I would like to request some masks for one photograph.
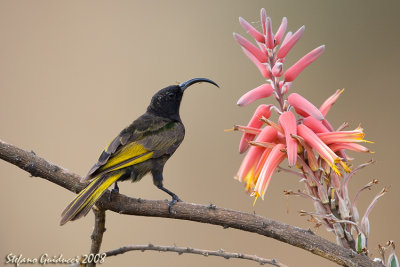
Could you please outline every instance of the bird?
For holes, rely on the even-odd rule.
[[[217,83],[207,78],[193,78],[177,85],[172,85],[158,91],[152,98],[146,112],[121,131],[103,150],[98,160],[85,176],[81,178],[81,182],[91,181],[73,200],[65,209],[61,215],[60,225],[84,217],[112,184],[115,184],[110,195],[110,202],[114,192],[119,192],[118,182],[129,180],[136,182],[140,181],[146,174],[151,173],[154,185],[171,196],[172,200],[168,203],[169,209],[175,203],[182,200],[175,194],[163,186],[163,170],[166,162],[176,150],[184,139],[185,133],[185,128],[182,122],[179,111],[182,98],[185,91],[188,87],[196,83],[203,82],[210,83],[218,87]]]

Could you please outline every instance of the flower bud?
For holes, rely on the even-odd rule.
[[[263,63],[267,62],[267,56],[249,41],[240,35],[241,34],[234,33],[233,35],[236,41],[244,48],[257,58],[257,60]]]
[[[249,23],[244,19],[241,17],[239,17],[239,22],[244,29],[258,42],[263,43],[265,42],[265,38],[263,34],[262,34],[258,31]]]
[[[282,39],[283,35],[284,35],[287,28],[287,19],[285,16],[282,20],[281,24],[277,31],[275,35],[275,46],[279,45]]]
[[[280,77],[283,73],[283,64],[279,62],[278,62],[273,66],[272,71],[272,75],[275,77]]]
[[[302,26],[298,31],[288,38],[288,40],[282,44],[277,54],[277,57],[280,58],[284,58],[292,48],[298,41],[304,33],[305,27],[306,26]]]
[[[292,81],[309,65],[319,57],[323,52],[325,48],[325,46],[323,45],[313,50],[307,54],[303,57],[297,62],[288,69],[287,70],[284,75],[285,81],[291,82]]]
[[[357,252],[360,253],[364,251],[366,248],[367,250],[366,245],[367,239],[363,233],[359,233],[357,238],[356,247]]]
[[[400,265],[399,266],[399,261],[394,251],[389,255],[387,263],[387,267],[399,267]]]

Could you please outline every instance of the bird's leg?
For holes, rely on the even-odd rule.
[[[114,187],[111,191],[109,196],[109,200],[111,203],[112,199],[112,196],[114,192],[119,193],[119,188],[117,184],[117,182],[115,182],[114,185]]]
[[[182,200],[174,193],[167,189],[163,186],[163,177],[162,172],[153,172],[153,182],[155,186],[168,194],[172,197],[172,199],[168,204],[168,209],[170,213],[171,211],[171,207],[177,202],[182,202]]]
[[[162,190],[168,194],[172,197],[172,199],[169,203],[168,201],[168,210],[170,214],[171,212],[171,207],[177,202],[182,202],[182,200],[175,194],[169,190],[164,187],[163,187],[162,183],[161,185],[156,185],[158,188]]]

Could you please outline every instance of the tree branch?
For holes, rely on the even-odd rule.
[[[257,262],[262,265],[267,264],[280,267],[288,267],[274,259],[267,259],[263,258],[253,255],[238,253],[226,252],[221,249],[217,251],[199,249],[187,247],[165,246],[161,246],[150,244],[147,245],[134,245],[124,246],[117,249],[112,250],[105,252],[107,257],[119,255],[129,251],[141,251],[143,252],[149,250],[164,252],[176,252],[180,255],[184,253],[196,254],[206,256],[215,256],[222,257],[226,259],[235,258],[248,260]]]
[[[246,213],[217,207],[213,205],[203,205],[180,202],[176,203],[172,208],[172,213],[168,211],[167,201],[160,201],[135,199],[119,194],[113,194],[113,202],[108,201],[109,191],[107,191],[96,205],[105,210],[111,210],[118,213],[123,214],[158,217],[186,220],[219,225],[225,228],[232,228],[255,233],[281,241],[303,249],[337,263],[344,266],[384,266],[379,263],[371,261],[368,257],[337,245],[316,235],[310,231],[295,227],[253,214]],[[63,168],[57,166],[37,156],[32,152],[28,152],[17,147],[6,143],[0,140],[0,158],[5,160],[21,168],[35,176],[41,177],[47,180],[63,187],[73,192],[77,193],[87,185],[79,182],[79,176]]]
[[[92,242],[91,246],[90,253],[94,255],[99,253],[102,242],[104,232],[106,231],[105,224],[105,210],[103,209],[98,209],[97,207],[93,207],[92,209],[95,215],[95,224],[91,238]],[[97,264],[93,261],[87,265],[89,267],[93,267]]]

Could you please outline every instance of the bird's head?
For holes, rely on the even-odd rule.
[[[179,110],[184,91],[190,86],[196,83],[203,82],[207,82],[219,87],[216,83],[211,80],[204,78],[194,78],[189,80],[178,85],[172,85],[162,89],[153,96],[149,106],[148,105],[147,111],[159,116],[174,119],[180,121]]]

